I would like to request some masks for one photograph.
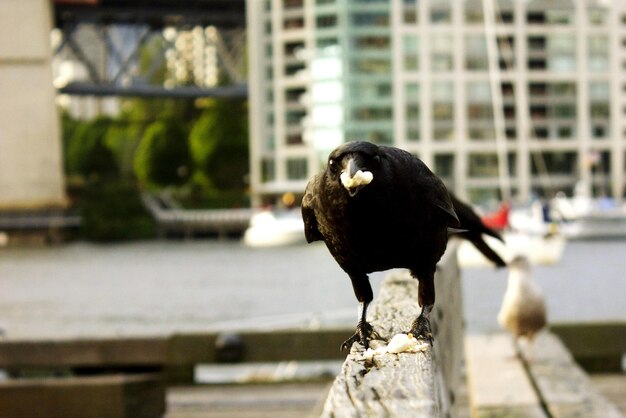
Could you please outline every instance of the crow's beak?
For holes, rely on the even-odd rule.
[[[352,198],[365,186],[373,180],[373,174],[369,171],[362,170],[356,162],[354,158],[349,158],[346,163],[340,177],[342,184]]]

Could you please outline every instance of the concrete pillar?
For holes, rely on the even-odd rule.
[[[52,84],[52,74],[50,36],[52,17],[50,0],[2,0],[0,7],[0,209],[36,209],[62,206],[64,199],[64,191],[59,117],[55,105],[55,91]]]

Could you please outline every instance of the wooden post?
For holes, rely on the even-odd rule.
[[[322,417],[363,417],[367,416],[404,417],[411,416],[428,417],[453,416],[455,393],[461,378],[462,349],[463,333],[461,294],[459,272],[456,257],[456,246],[452,243],[439,264],[436,279],[437,301],[431,316],[431,324],[435,340],[433,346],[426,345],[424,350],[414,353],[384,354],[367,361],[363,355],[363,347],[358,344],[354,344],[343,365],[341,373],[337,376],[324,406]],[[371,341],[372,348],[385,344],[397,333],[407,332],[420,311],[417,301],[417,281],[404,271],[394,271],[384,279],[380,293],[375,299],[370,312],[369,321],[385,341]]]

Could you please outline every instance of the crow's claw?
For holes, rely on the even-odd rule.
[[[354,342],[358,342],[363,345],[366,350],[369,346],[369,339],[374,338],[378,338],[378,333],[374,331],[372,325],[365,321],[360,321],[357,326],[355,332],[352,336],[342,343],[341,348],[340,346],[341,351],[347,350],[351,347]]]
[[[424,339],[428,341],[432,347],[433,343],[433,336],[428,318],[420,315],[413,323],[410,332],[412,334],[417,338]]]

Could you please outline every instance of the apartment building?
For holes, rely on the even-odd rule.
[[[624,194],[626,139],[626,2],[577,0],[247,0],[248,22],[251,154],[251,182],[255,203],[270,201],[286,192],[302,193],[308,178],[323,167],[329,151],[342,142],[360,139],[403,148],[417,155],[459,195],[476,203],[511,197],[524,201],[562,191],[571,194],[578,181],[590,185],[594,192],[621,199]]]

